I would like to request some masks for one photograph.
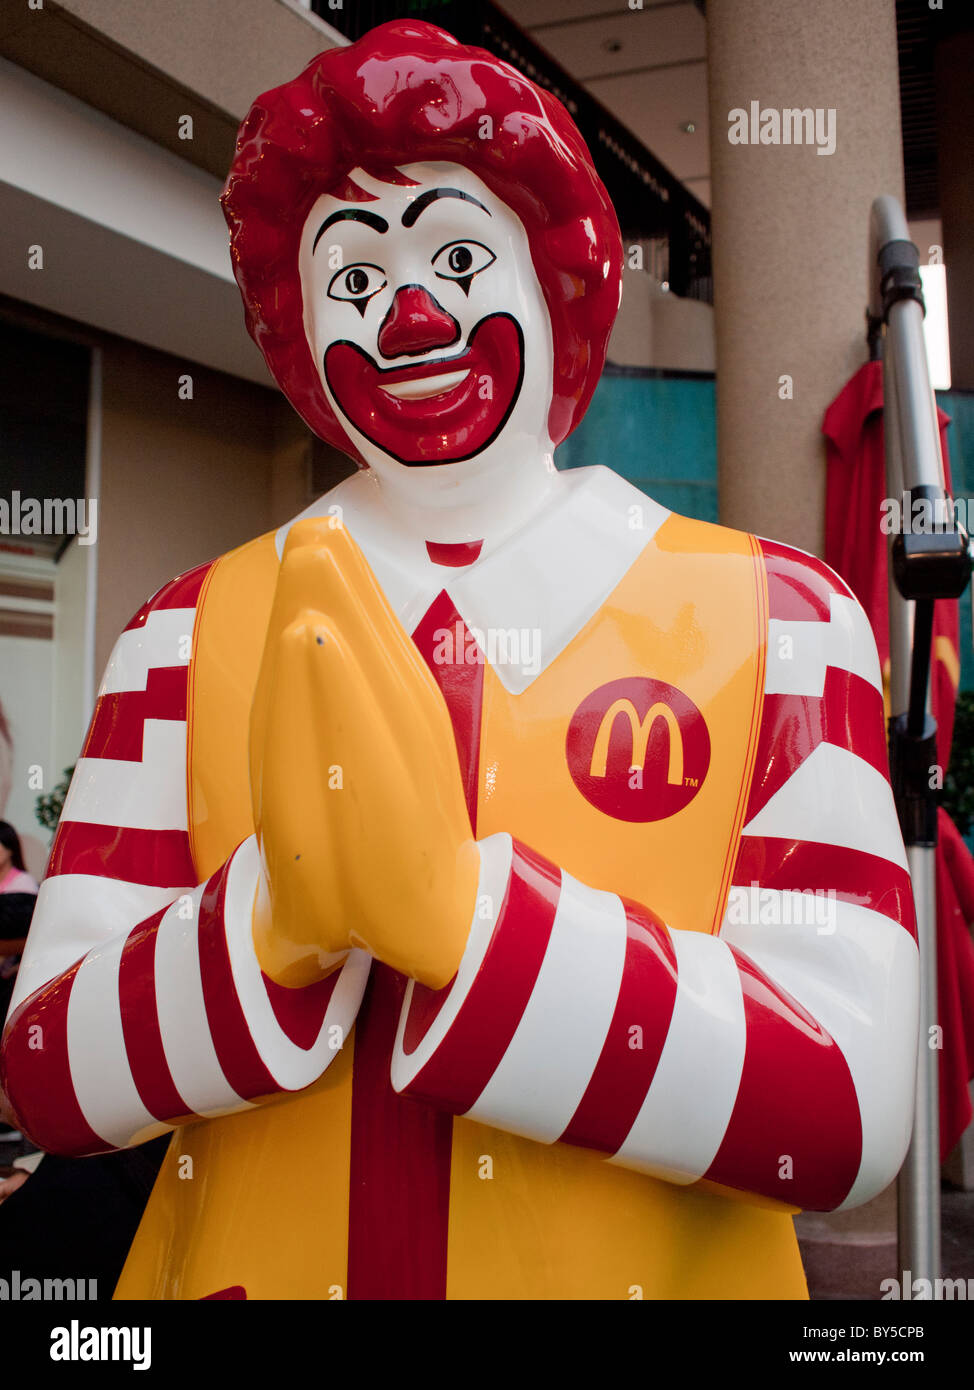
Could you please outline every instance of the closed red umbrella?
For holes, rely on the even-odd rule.
[[[885,681],[889,672],[887,538],[882,525],[887,492],[883,446],[883,390],[881,362],[867,362],[848,382],[826,411],[822,427],[827,439],[825,560],[846,580],[867,612],[876,638]],[[937,858],[937,926],[939,1022],[943,1032],[939,1060],[940,1132],[941,1158],[946,1158],[973,1117],[967,1083],[974,1074],[974,948],[968,924],[974,920],[974,860],[946,811],[940,810]],[[957,600],[938,600],[935,607],[931,681],[932,711],[938,725],[938,758],[943,769],[948,765],[959,674]],[[938,410],[946,485],[951,488],[946,433],[950,417]]]

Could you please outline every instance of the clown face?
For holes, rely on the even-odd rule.
[[[356,169],[349,177],[370,199],[353,202],[325,194],[315,203],[303,229],[300,260],[306,337],[331,406],[365,459],[379,471],[488,461],[495,451],[550,453],[546,427],[552,380],[551,329],[543,296],[532,266],[527,236],[519,218],[474,175],[456,164],[409,165],[399,172],[413,182],[388,185]]]

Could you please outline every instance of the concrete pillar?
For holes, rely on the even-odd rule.
[[[824,441],[820,431],[823,411],[865,357],[868,227],[871,201],[882,192],[904,199],[894,0],[774,0],[709,0],[707,10],[713,209],[720,513],[723,523],[782,540],[821,555],[824,536]],[[752,102],[762,110],[808,109],[821,111],[821,147],[827,148],[829,110],[834,113],[834,152],[820,155],[817,143],[731,143],[729,133],[742,134],[742,121],[728,119],[734,108],[746,111],[748,140],[775,133],[767,116],[752,130]]]
[[[952,387],[968,390],[974,389],[974,85],[970,79],[974,64],[974,31],[949,36],[937,45],[935,64],[935,87],[937,102],[938,177],[947,285]]]

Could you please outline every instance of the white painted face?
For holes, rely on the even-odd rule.
[[[368,463],[380,473],[453,465],[478,469],[503,456],[551,453],[546,421],[552,393],[552,340],[549,316],[531,259],[527,235],[518,217],[471,172],[453,163],[404,166],[400,171],[413,185],[384,184],[358,169],[350,179],[375,200],[350,202],[326,194],[316,201],[303,230],[299,257],[306,334],[326,395],[336,415]]]

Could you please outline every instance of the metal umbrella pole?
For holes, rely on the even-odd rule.
[[[900,1270],[910,1278],[926,1279],[933,1291],[940,1273],[940,1217],[936,904],[937,784],[936,724],[930,713],[929,697],[934,600],[959,597],[969,581],[971,562],[968,536],[956,523],[945,485],[936,404],[930,382],[923,332],[924,311],[917,248],[910,242],[903,210],[894,198],[883,195],[872,204],[870,231],[871,267],[869,319],[871,330],[881,334],[887,495],[902,504],[902,531],[891,537],[889,596],[891,676],[890,758],[894,793],[912,881],[918,926],[920,1007],[914,1123],[910,1147],[898,1180],[898,1243]]]

